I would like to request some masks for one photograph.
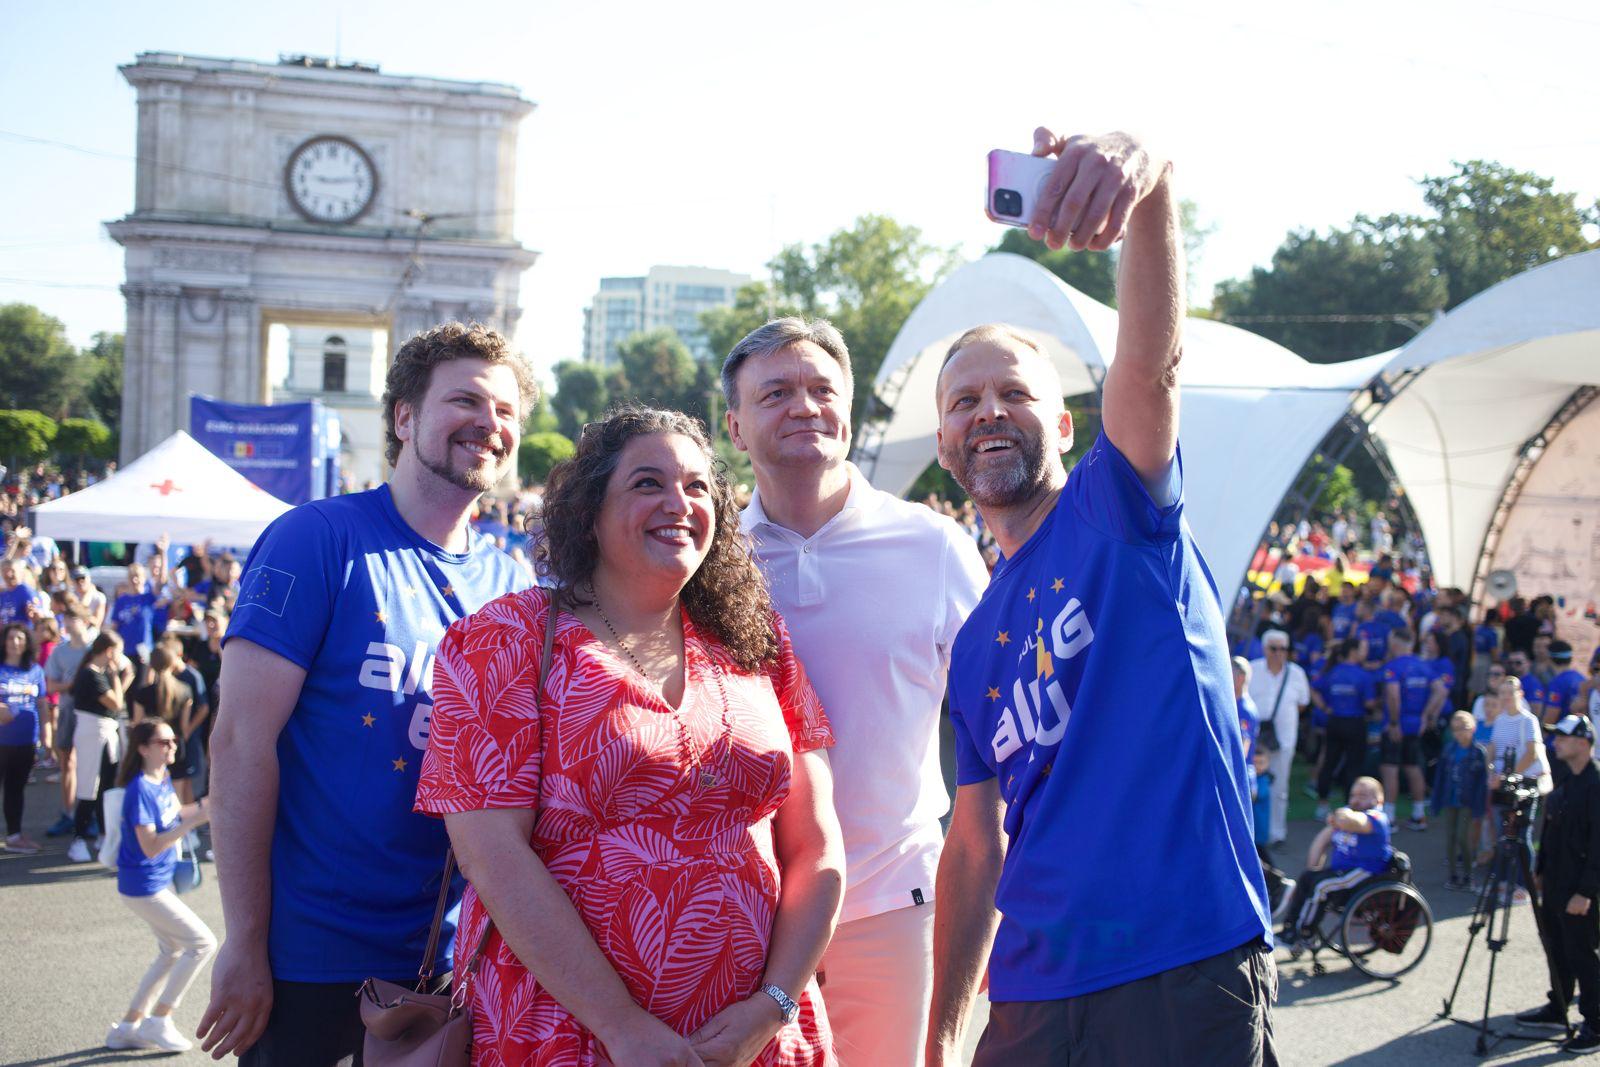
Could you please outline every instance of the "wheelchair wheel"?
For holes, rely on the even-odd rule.
[[[1382,881],[1359,887],[1345,908],[1339,934],[1344,953],[1359,970],[1371,977],[1394,981],[1421,962],[1430,945],[1433,921],[1430,908],[1419,892],[1411,885],[1392,881]]]

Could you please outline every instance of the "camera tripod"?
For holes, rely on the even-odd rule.
[[[1532,1042],[1559,1042],[1572,1037],[1575,1031],[1569,1019],[1562,1037],[1490,1029],[1489,1024],[1496,961],[1499,953],[1510,941],[1511,894],[1516,883],[1528,886],[1542,950],[1548,939],[1538,895],[1532,891],[1533,881],[1529,861],[1529,851],[1523,839],[1531,817],[1532,800],[1511,806],[1506,812],[1484,883],[1477,897],[1469,926],[1469,934],[1455,982],[1437,1017],[1478,1029],[1474,1052],[1481,1057],[1505,1039]],[[1482,931],[1490,954],[1482,1019],[1477,1022],[1454,1018],[1451,1012],[1477,936]],[[1562,987],[1551,966],[1551,989],[1565,1018],[1568,1006]]]

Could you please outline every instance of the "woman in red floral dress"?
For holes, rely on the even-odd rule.
[[[557,580],[554,647],[541,703],[538,671],[552,594],[538,589],[499,598],[451,627],[439,646],[429,738],[416,809],[444,817],[468,884],[456,946],[460,966],[494,919],[479,969],[469,985],[476,1065],[822,1065],[834,1063],[829,1029],[813,974],[833,929],[842,889],[842,852],[825,749],[833,743],[829,725],[739,535],[737,509],[699,422],[677,413],[630,407],[585,430],[574,459],[551,474],[539,560]]]

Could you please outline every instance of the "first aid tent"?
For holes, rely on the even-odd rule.
[[[208,540],[223,546],[251,546],[268,524],[291,507],[253,484],[181,430],[107,479],[35,508],[36,532],[61,540],[152,542],[165,534],[175,543],[196,545]]]

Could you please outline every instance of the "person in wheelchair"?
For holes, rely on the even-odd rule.
[[[1379,781],[1370,777],[1358,777],[1351,785],[1348,805],[1329,814],[1326,828],[1320,832],[1308,852],[1308,867],[1296,881],[1277,941],[1278,947],[1294,951],[1311,941],[1333,894],[1346,893],[1372,877],[1387,873],[1394,853],[1390,840],[1390,822],[1383,808],[1384,793]],[[1329,855],[1326,866],[1319,865],[1324,854]]]

